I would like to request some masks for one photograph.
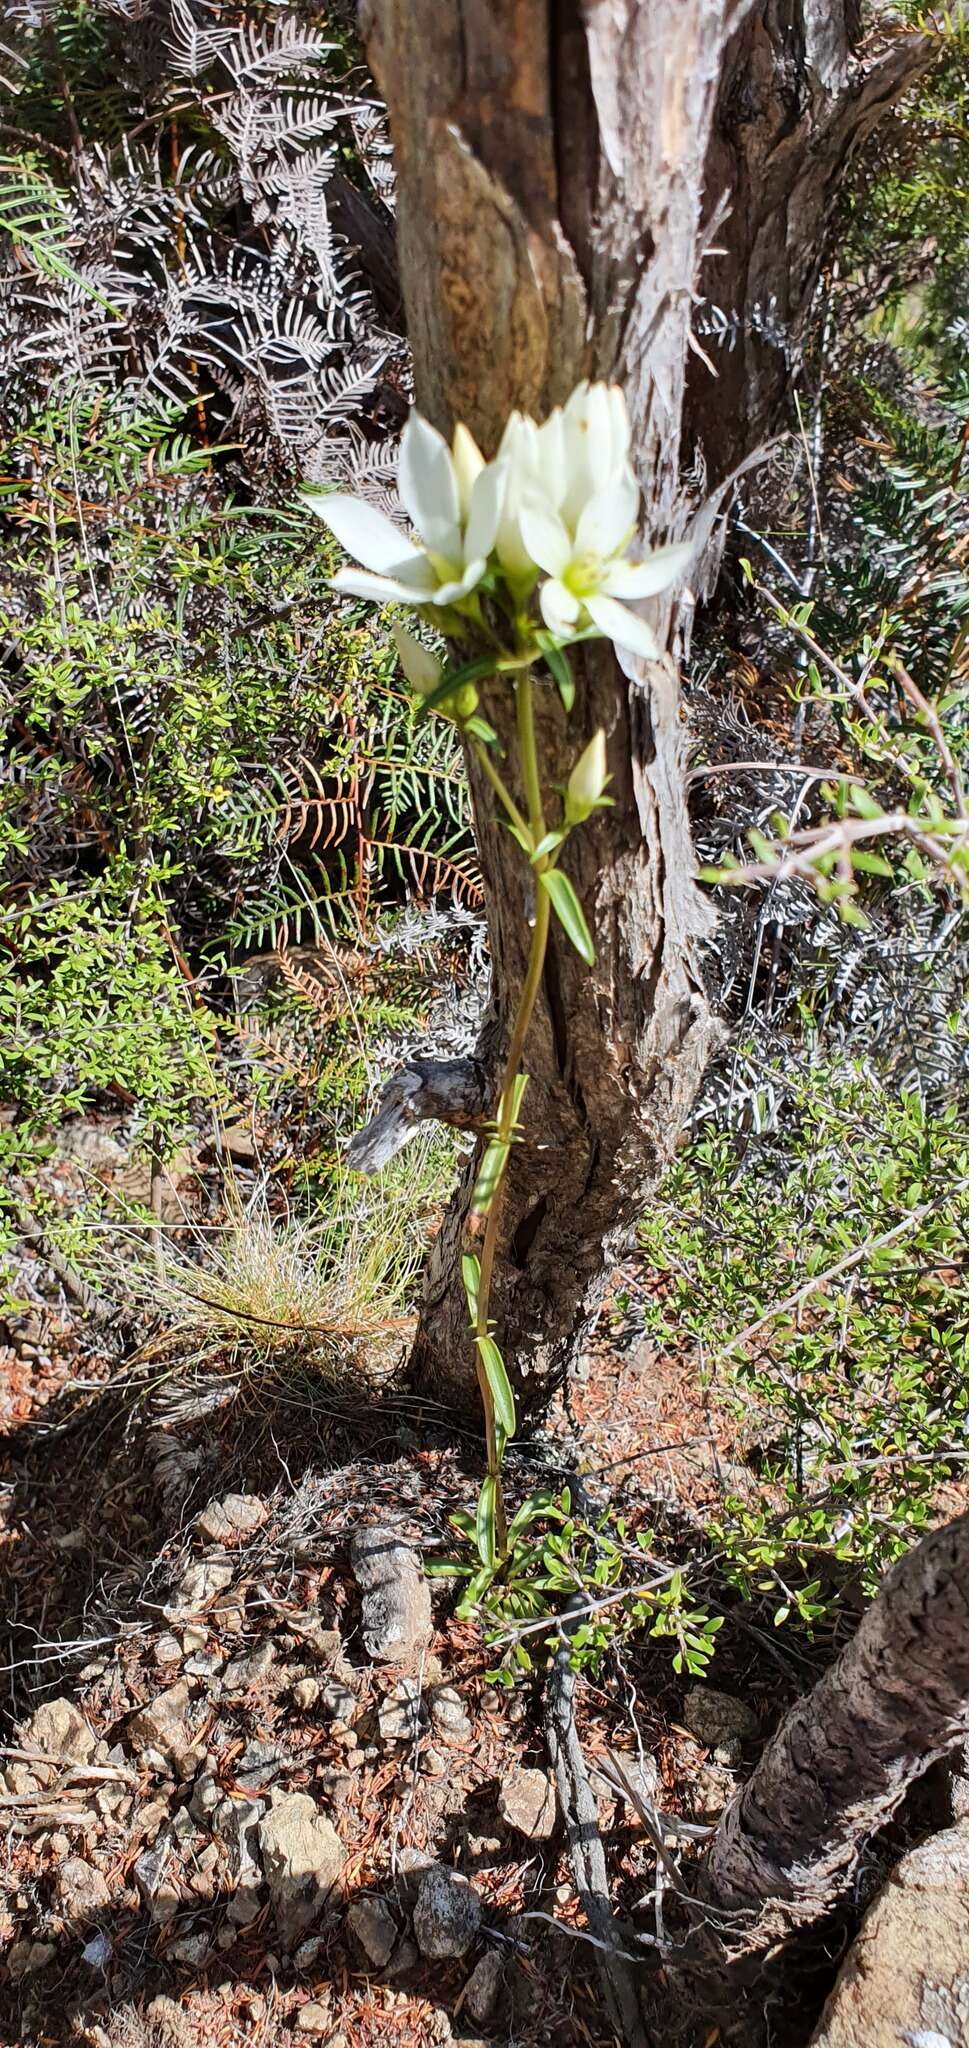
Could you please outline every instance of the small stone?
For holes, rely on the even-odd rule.
[[[350,1548],[351,1566],[362,1595],[362,1637],[367,1654],[376,1661],[402,1665],[415,1663],[430,1640],[432,1625],[430,1593],[417,1552],[390,1526],[373,1524],[354,1533]]]
[[[47,1756],[83,1764],[90,1760],[96,1747],[96,1738],[86,1720],[66,1697],[44,1703],[34,1714],[24,1730],[24,1747],[43,1751]]]
[[[311,1937],[299,1945],[292,1958],[295,1969],[303,1971],[309,1969],[317,1960],[323,1949],[324,1945],[322,1937]]]
[[[57,1953],[55,1945],[38,1941],[30,1942],[24,1940],[13,1945],[8,1954],[7,1961],[8,1974],[12,1982],[18,1982],[24,1977],[41,1971],[53,1960]]]
[[[220,1501],[211,1501],[197,1519],[196,1526],[199,1535],[206,1541],[222,1544],[237,1542],[256,1531],[268,1518],[269,1509],[257,1496],[230,1493]]]
[[[729,1802],[736,1788],[736,1781],[731,1772],[718,1764],[709,1763],[700,1767],[696,1772],[692,1787],[694,1811],[699,1819],[708,1821],[717,1818]]]
[[[222,1842],[228,1852],[233,1873],[237,1880],[250,1881],[254,1874],[257,1883],[260,1875],[256,1852],[259,1825],[266,1811],[266,1801],[225,1798],[217,1806],[212,1816],[211,1825],[213,1834]]]
[[[444,1776],[449,1768],[448,1761],[441,1751],[429,1745],[422,1750],[419,1760],[419,1769],[423,1775],[432,1778],[438,1778]]]
[[[205,1770],[197,1777],[189,1803],[189,1809],[195,1819],[204,1824],[219,1805],[222,1798],[221,1790],[214,1776],[209,1770]]]
[[[390,1958],[398,1937],[399,1929],[393,1914],[383,1900],[375,1898],[361,1898],[354,1902],[347,1914],[348,1928],[361,1949],[375,1968],[383,1968]]]
[[[235,1658],[226,1667],[224,1675],[224,1685],[227,1692],[248,1691],[261,1682],[267,1675],[275,1660],[275,1645],[269,1640],[265,1640],[248,1653]]]
[[[450,2019],[447,2013],[439,2007],[431,2017],[428,2029],[428,2035],[430,2040],[443,2043],[451,2041],[453,2037]]]
[[[504,1967],[502,1955],[497,1950],[489,1949],[480,1958],[466,1983],[464,1994],[464,2007],[475,2026],[482,2027],[488,2026],[494,2017],[502,1986]]]
[[[172,1942],[166,1952],[168,1956],[175,1960],[180,1961],[194,1968],[201,1967],[210,1951],[209,1936],[205,1932],[183,1935]]]
[[[83,1921],[92,1917],[99,1911],[110,1904],[111,1894],[107,1883],[101,1871],[81,1857],[69,1857],[60,1865],[57,1875],[57,1892],[65,1911],[72,1919]]]
[[[186,1724],[186,1716],[189,1706],[189,1688],[183,1680],[157,1697],[151,1703],[134,1714],[128,1721],[127,1732],[130,1743],[136,1752],[159,1752],[163,1759],[169,1758],[176,1766],[193,1746],[192,1736]]]
[[[335,1678],[327,1682],[322,1689],[321,1699],[324,1712],[334,1722],[349,1723],[357,1709],[356,1695],[341,1679]]]
[[[414,1941],[406,1935],[398,1944],[391,1959],[385,1967],[388,1975],[397,1978],[418,1967],[421,1961],[420,1953]]]
[[[281,1768],[291,1761],[280,1745],[255,1739],[247,1744],[234,1770],[235,1781],[245,1792],[256,1792],[262,1790],[279,1777]]]
[[[191,1564],[175,1589],[171,1603],[162,1610],[167,1620],[178,1620],[197,1612],[219,1593],[224,1591],[232,1584],[233,1568],[231,1564],[212,1558]]]
[[[316,1705],[320,1697],[321,1689],[319,1682],[311,1677],[305,1677],[295,1683],[292,1689],[292,1698],[297,1707],[303,1711],[308,1711]]]
[[[181,1663],[183,1654],[182,1646],[177,1638],[171,1633],[165,1633],[157,1640],[154,1650],[154,1662],[161,1667],[177,1665]]]
[[[414,1933],[422,1954],[433,1959],[462,1956],[476,1938],[482,1915],[481,1899],[464,1876],[444,1865],[434,1864],[423,1873],[419,1883],[414,1913]]]
[[[459,1694],[453,1686],[443,1686],[434,1693],[431,1705],[431,1716],[434,1727],[438,1733],[457,1741],[469,1739],[472,1733],[472,1725]]]
[[[555,1831],[557,1815],[555,1797],[548,1779],[540,1770],[523,1768],[512,1771],[504,1781],[499,1795],[498,1812],[504,1824],[528,1840],[549,1840]]]
[[[568,1904],[573,1897],[571,1884],[564,1882],[556,1886],[554,1895],[556,1903],[563,1906]]]
[[[314,2034],[323,2034],[331,2027],[333,2015],[332,2008],[319,2001],[309,2001],[301,2007],[296,2017],[297,2031]]]
[[[741,1743],[756,1736],[759,1730],[758,1718],[744,1702],[710,1687],[696,1685],[685,1696],[682,1718],[683,1724],[696,1739],[711,1750],[730,1742]]]
[[[217,1653],[202,1650],[196,1652],[185,1660],[184,1670],[189,1676],[211,1679],[221,1672],[225,1664],[225,1658]]]
[[[269,1812],[262,1818],[257,1835],[280,1936],[291,1947],[315,1919],[340,1876],[346,1861],[346,1852],[330,1821],[319,1813],[312,1799],[303,1792],[275,1796]]]
[[[381,1737],[384,1742],[413,1742],[420,1731],[422,1719],[422,1705],[420,1688],[416,1680],[403,1678],[379,1710],[378,1723]]]
[[[241,1883],[227,1904],[227,1917],[235,1926],[244,1927],[256,1919],[261,1909],[260,1888],[254,1883]]]
[[[201,1626],[188,1626],[181,1633],[181,1646],[183,1651],[187,1656],[204,1650],[207,1640],[207,1630]]]
[[[111,1942],[102,1931],[96,1931],[87,1942],[81,1952],[82,1959],[90,1968],[105,1972],[111,1960],[113,1952]]]

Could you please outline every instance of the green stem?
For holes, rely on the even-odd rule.
[[[496,1134],[499,1141],[509,1146],[513,1137],[515,1084],[520,1069],[530,1023],[542,981],[550,925],[551,902],[545,890],[536,889],[535,917],[527,966],[511,1036],[502,1081]],[[531,676],[526,670],[516,679],[516,712],[520,762],[531,831],[535,844],[544,836],[545,829],[535,735]],[[491,1199],[481,1251],[475,1335],[481,1338],[489,1333],[489,1308],[506,1167]],[[495,1531],[498,1556],[505,1557],[507,1550],[507,1527],[501,1484],[494,1407],[476,1345],[476,1363],[485,1417],[488,1469],[496,1481]],[[538,864],[539,873],[547,864],[544,860]]]
[[[522,813],[515,803],[493,763],[487,748],[484,744],[473,743],[473,750],[481,768],[498,797],[510,819],[521,833],[528,837],[528,826]]]

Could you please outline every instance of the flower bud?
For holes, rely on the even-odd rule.
[[[486,466],[484,457],[469,430],[462,423],[455,428],[452,444],[452,461],[457,484],[462,522],[466,522],[469,512],[472,488],[477,478]]]
[[[478,692],[474,684],[469,682],[461,686],[453,696],[447,700],[449,708],[453,707],[455,715],[463,719],[471,717],[477,709],[479,701]]]
[[[600,729],[588,744],[574,766],[567,786],[565,800],[565,815],[568,825],[580,824],[589,816],[601,800],[608,780],[605,733]]]
[[[423,696],[430,695],[442,681],[442,671],[440,663],[420,641],[404,627],[396,624],[391,630],[402,669],[408,682],[413,690]]]

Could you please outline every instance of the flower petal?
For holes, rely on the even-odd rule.
[[[332,578],[331,587],[341,594],[359,596],[382,604],[398,602],[410,605],[422,605],[434,600],[433,579],[429,587],[371,574],[363,570],[342,569]]]
[[[564,418],[561,408],[556,408],[539,429],[536,439],[536,481],[542,494],[557,512],[561,507],[567,487],[566,434]]]
[[[694,553],[694,542],[682,542],[660,548],[640,561],[622,560],[611,563],[601,585],[605,593],[617,598],[643,598],[655,595],[669,587],[684,573]]]
[[[645,621],[611,597],[599,595],[585,599],[585,608],[600,631],[616,645],[648,659],[659,659],[660,650],[654,634]]]
[[[542,583],[539,594],[541,611],[547,627],[557,638],[568,639],[574,628],[580,612],[579,600],[558,579],[552,578]]]
[[[396,624],[390,629],[405,677],[413,689],[422,695],[428,695],[438,686],[442,673],[441,664],[434,655],[403,626]]]
[[[455,537],[459,528],[460,512],[458,483],[450,450],[442,435],[416,410],[411,410],[402,435],[398,471],[398,492],[408,515],[427,546],[435,552],[453,558],[460,554],[460,546]]]
[[[615,555],[632,533],[638,512],[639,492],[631,472],[627,467],[616,480],[600,490],[585,505],[579,517],[576,533],[576,551],[581,554],[588,553],[606,562]]]
[[[467,523],[473,486],[485,466],[485,459],[469,430],[462,423],[455,428],[452,444],[452,462],[458,490],[461,522]]]
[[[507,470],[501,462],[483,466],[472,487],[464,544],[464,556],[467,561],[489,556],[494,548],[506,490]]]
[[[521,536],[532,562],[552,576],[559,576],[568,564],[573,550],[568,532],[557,514],[545,500],[537,495],[531,494],[523,498],[519,516]]]
[[[470,593],[480,581],[485,572],[487,564],[483,556],[466,563],[462,577],[458,580],[443,581],[432,593],[430,601],[436,605],[444,605],[458,601]]]
[[[328,526],[345,550],[369,569],[379,573],[395,571],[410,560],[419,561],[421,556],[408,539],[382,512],[350,494],[334,493],[305,494],[305,503]]]

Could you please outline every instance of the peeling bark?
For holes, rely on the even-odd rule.
[[[544,414],[585,374],[619,379],[628,397],[649,544],[680,536],[697,516],[702,499],[777,426],[796,359],[796,335],[776,364],[745,350],[726,383],[690,363],[695,291],[712,290],[744,320],[765,291],[793,320],[804,312],[836,183],[855,139],[922,50],[917,38],[902,38],[878,86],[855,75],[839,0],[763,0],[739,18],[728,0],[564,0],[365,0],[362,21],[374,70],[389,108],[398,174],[398,248],[419,405],[444,430],[463,419],[490,454],[513,406]],[[596,727],[606,730],[613,803],[569,839],[564,862],[594,930],[598,963],[591,973],[556,933],[526,1054],[525,1136],[511,1156],[492,1303],[498,1341],[525,1403],[543,1401],[592,1326],[611,1260],[627,1240],[646,1193],[671,1156],[717,1035],[702,991],[697,954],[711,914],[696,888],[685,799],[678,670],[689,641],[694,593],[652,607],[663,660],[622,665],[602,646],[584,659],[569,723],[553,691],[540,692],[539,741],[548,802]],[[469,765],[488,908],[495,987],[476,1058],[494,1088],[527,954],[529,908],[519,849],[492,823],[490,791]],[[465,1406],[475,1382],[458,1254],[467,1240],[471,1168],[434,1248],[414,1362],[425,1385]],[[715,580],[720,538],[714,509],[707,502],[697,587]],[[486,714],[506,741],[514,728],[508,692],[484,690]],[[740,200],[715,280],[706,244],[721,235],[731,180]],[[682,485],[683,456],[701,457],[694,489]],[[761,161],[773,166],[773,184],[752,199]],[[758,126],[743,118],[743,94],[758,93]]]
[[[702,1896],[709,1905],[737,1915],[735,1935],[729,1938],[727,1976],[735,1994],[781,1957],[791,1939],[827,1915],[847,1894],[865,1844],[891,1817],[917,1776],[964,1741],[969,1730],[969,1515],[927,1535],[890,1571],[852,1641],[814,1689],[787,1714],[744,1789],[726,1810],[702,1875]]]

